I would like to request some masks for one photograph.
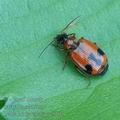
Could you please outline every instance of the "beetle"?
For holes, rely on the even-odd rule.
[[[48,44],[45,49],[41,52],[40,56],[47,48],[50,45],[54,42],[55,44],[53,45],[61,50],[63,50],[67,53],[66,58],[65,60],[63,69],[65,68],[68,58],[73,62],[77,70],[87,76],[99,76],[103,75],[107,72],[108,68],[108,60],[106,55],[101,48],[99,48],[97,44],[92,42],[93,41],[88,40],[83,37],[81,37],[78,41],[75,33],[68,34],[64,31],[68,28],[73,24],[73,22],[79,18],[79,16],[78,16],[67,25],[62,31],[62,32],[57,35],[53,41]]]

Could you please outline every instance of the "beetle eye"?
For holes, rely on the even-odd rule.
[[[66,34],[64,34],[64,39],[68,39],[68,35]]]
[[[65,34],[61,34],[56,37],[57,42],[60,44],[64,44],[64,42],[68,39],[68,35],[64,33]]]

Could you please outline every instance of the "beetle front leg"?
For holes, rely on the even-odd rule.
[[[68,52],[65,59],[63,68],[62,69],[64,70],[66,66],[69,56],[69,52]]]

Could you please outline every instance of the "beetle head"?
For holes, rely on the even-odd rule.
[[[73,22],[75,22],[79,17],[80,16],[77,17],[70,22],[60,33],[62,34],[58,34],[53,41],[50,42],[42,51],[39,56],[40,57],[51,44],[56,41],[57,43],[63,46],[66,40],[67,42],[68,38],[69,35],[65,34],[67,33],[64,33],[66,29],[68,29],[71,25],[72,27]]]
[[[55,39],[56,39],[57,43],[63,45],[64,45],[64,42],[68,40],[68,35],[65,33],[61,33],[63,34],[58,34]]]

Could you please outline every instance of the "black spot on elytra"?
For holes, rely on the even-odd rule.
[[[92,72],[92,66],[89,64],[85,66],[86,70],[87,73],[91,74]]]
[[[99,66],[102,64],[101,60],[96,58],[94,54],[91,53],[88,58],[89,59],[94,61],[95,63],[96,61],[96,65]]]
[[[99,47],[98,50],[97,50],[99,54],[103,56],[105,54]]]

